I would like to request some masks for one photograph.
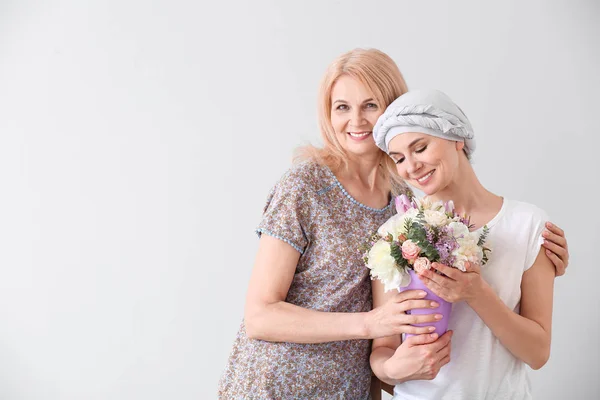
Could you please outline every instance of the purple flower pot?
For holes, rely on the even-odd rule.
[[[421,280],[415,271],[409,270],[411,280],[410,284],[405,287],[401,287],[399,291],[414,290],[424,290],[427,294],[425,299],[435,301],[441,305],[437,308],[415,309],[407,311],[407,314],[415,315],[432,314],[442,313],[443,317],[440,321],[420,324],[414,324],[414,326],[434,326],[436,333],[441,336],[447,331],[450,316],[452,308],[452,303],[445,301],[432,292]],[[410,334],[406,333],[405,337],[415,336],[414,334]]]

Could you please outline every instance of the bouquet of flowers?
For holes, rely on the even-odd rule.
[[[434,202],[426,198],[419,200],[402,195],[395,199],[397,213],[384,223],[370,239],[364,254],[365,265],[370,269],[371,279],[379,279],[384,285],[386,292],[395,289],[399,291],[414,289],[424,290],[427,294],[426,299],[433,300],[441,305],[435,309],[413,309],[409,313],[420,314],[442,313],[443,317],[440,321],[424,324],[415,324],[419,326],[433,325],[437,333],[441,335],[447,330],[452,304],[437,296],[419,279],[419,273],[427,269],[431,269],[431,264],[435,262],[459,269],[464,272],[468,263],[483,265],[487,262],[489,249],[484,245],[489,231],[486,225],[480,233],[469,231],[471,225],[467,216],[456,213],[452,202]]]
[[[386,292],[408,286],[411,280],[411,269],[417,273],[431,268],[431,264],[435,262],[459,269],[464,272],[468,263],[483,265],[487,262],[489,249],[485,245],[488,229],[484,227],[482,233],[469,232],[471,226],[467,216],[455,213],[453,202],[433,202],[427,198],[417,199],[402,195],[395,199],[397,213],[384,223],[372,237],[364,256],[365,265],[369,268],[372,279],[379,279],[384,284]]]

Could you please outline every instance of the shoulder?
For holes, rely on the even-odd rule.
[[[507,200],[508,211],[510,215],[521,219],[525,218],[529,219],[533,222],[539,222],[544,223],[548,220],[548,216],[545,210],[533,204],[526,202],[514,200]]]
[[[333,177],[328,167],[321,164],[313,160],[308,160],[294,165],[285,172],[276,186],[288,191],[301,193],[305,195],[318,192],[334,183]]]
[[[548,220],[548,216],[545,210],[533,204],[527,202],[508,199],[510,200],[505,200],[507,203],[507,211],[510,216],[517,219],[522,221],[527,220],[531,221],[535,223],[544,223]]]

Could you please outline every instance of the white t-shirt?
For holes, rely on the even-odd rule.
[[[529,378],[526,364],[515,357],[504,347],[474,311],[464,302],[454,304],[449,322],[449,329],[453,330],[451,357],[451,362],[442,367],[434,380],[415,380],[396,385],[394,400],[433,400],[437,399],[460,400],[523,400],[532,398]],[[532,266],[540,250],[543,239],[541,235],[547,218],[546,213],[534,205],[504,199],[503,205],[499,213],[487,224],[490,230],[486,244],[492,249],[487,264],[482,267],[482,275],[508,307],[518,314],[520,310],[521,288],[521,281],[523,273]]]

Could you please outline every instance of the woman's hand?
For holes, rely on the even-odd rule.
[[[393,295],[385,302],[385,303],[369,312],[366,319],[368,337],[373,338],[386,337],[403,333],[420,334],[429,333],[436,329],[432,326],[417,327],[410,324],[435,322],[442,318],[441,314],[417,315],[408,315],[404,312],[414,309],[438,308],[439,304],[430,300],[422,300],[426,295],[425,291],[413,290],[407,290]]]
[[[468,262],[465,273],[459,270],[439,263],[432,263],[432,270],[426,270],[419,274],[422,281],[431,291],[441,298],[449,302],[453,303],[461,301],[471,301],[481,292],[483,280],[481,276],[481,271],[479,266]],[[437,274],[433,269],[442,273],[443,275]]]
[[[565,274],[567,266],[568,266],[569,258],[568,244],[563,230],[550,222],[546,222],[546,229],[542,235],[545,239],[543,245],[546,250],[546,254],[555,266],[556,272],[556,276],[561,276]]]
[[[448,331],[438,339],[438,334],[434,334],[414,336],[407,338],[396,350],[393,356],[388,359],[384,364],[385,374],[393,380],[402,382],[412,380],[431,380],[435,378],[443,365],[447,364],[450,360],[451,340],[452,332]]]

